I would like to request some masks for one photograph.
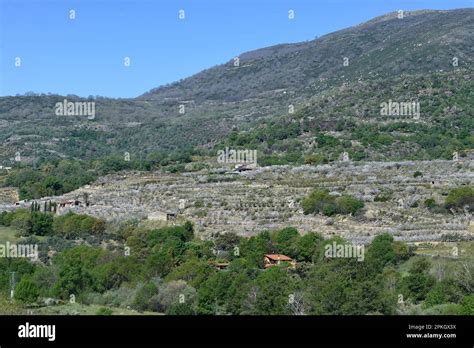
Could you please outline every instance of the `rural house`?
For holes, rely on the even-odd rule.
[[[289,263],[293,269],[294,268],[296,267],[296,261],[289,257],[285,255],[281,254],[268,254],[264,256],[264,268],[268,268],[276,265],[280,265],[281,263],[282,262]]]

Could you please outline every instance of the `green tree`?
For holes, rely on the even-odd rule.
[[[318,213],[322,212],[329,205],[334,204],[334,197],[330,196],[328,190],[314,190],[309,196],[304,199],[301,204],[303,208],[304,214]]]
[[[264,255],[273,252],[274,248],[272,244],[270,234],[267,230],[255,236],[248,238],[242,238],[240,244],[240,248],[239,248],[241,256],[245,258],[253,267],[257,267],[262,268],[263,264]]]
[[[335,201],[337,208],[337,213],[340,214],[350,214],[354,215],[355,214],[361,209],[364,207],[364,202],[360,200],[353,197],[346,195],[342,195],[344,196],[337,197]]]
[[[103,254],[103,250],[82,245],[65,251],[53,259],[53,263],[58,267],[58,279],[54,287],[54,292],[59,296],[65,298],[70,296],[71,294],[78,295],[87,290],[96,290],[100,284],[94,274],[94,269],[98,264],[99,259]]]
[[[249,314],[266,315],[282,315],[289,314],[289,302],[290,296],[297,290],[295,282],[289,275],[286,270],[280,267],[272,267],[259,274],[257,278],[252,283],[249,292],[249,299],[250,299],[247,310]]]
[[[180,279],[185,281],[193,287],[198,288],[202,282],[204,282],[214,271],[207,261],[196,258],[193,258],[186,261],[177,267],[172,270],[166,278],[166,281],[176,280]]]
[[[388,233],[384,233],[375,237],[372,241],[367,251],[366,260],[368,264],[376,273],[380,273],[384,267],[395,262],[396,258],[394,247],[394,240],[392,236]]]
[[[429,291],[427,295],[424,303],[425,307],[430,307],[436,305],[442,304],[447,302],[447,298],[442,287],[437,284],[433,289]]]
[[[250,279],[247,273],[247,268],[244,260],[234,260],[227,271],[223,271],[212,274],[206,281],[202,283],[198,290],[198,294],[197,298],[198,304],[198,313],[203,314],[225,315],[228,314],[240,314],[242,304],[246,296]]]
[[[28,277],[24,276],[18,284],[15,290],[15,300],[25,303],[35,303],[39,295],[39,290],[35,283]]]
[[[0,257],[0,292],[8,293],[6,292],[10,290],[10,282],[11,272],[15,272],[16,279],[21,279],[26,276],[31,276],[35,272],[36,266],[27,259],[25,258],[10,258]]]
[[[400,285],[401,286],[402,294],[406,294],[406,298],[410,298],[416,303],[417,303],[425,299],[428,293],[436,282],[434,277],[429,274],[429,270],[431,265],[427,259],[423,258],[417,258],[413,263],[409,270],[409,275],[403,278]]]
[[[321,254],[322,250],[322,243],[323,239],[320,234],[310,232],[306,234],[299,238],[296,244],[296,259],[299,261],[305,261],[310,262],[319,258]]]
[[[23,235],[29,235],[32,233],[32,229],[31,212],[25,209],[17,209],[19,210],[15,211],[11,220],[10,225],[16,228],[21,231]]]
[[[352,315],[379,314],[395,314],[396,295],[392,293],[384,291],[382,277],[379,273],[374,279],[368,279],[352,282],[352,286],[346,288],[347,298],[342,308],[344,314]]]
[[[301,203],[305,214],[316,213],[321,213],[328,216],[331,216],[335,214],[354,214],[364,207],[364,202],[349,195],[343,195],[337,198],[331,195],[328,190],[315,190],[307,197]]]
[[[227,251],[228,252],[232,252],[236,246],[238,246],[240,241],[240,237],[234,233],[229,232],[231,233],[222,233],[217,235],[214,240],[215,246],[217,250]]]
[[[192,308],[192,312],[194,312],[194,305],[196,294],[196,289],[192,287],[182,280],[172,281],[161,284],[158,289],[158,293],[151,299],[151,303],[152,309],[158,312],[163,313],[163,312],[168,314],[173,311],[173,307],[180,304],[183,304],[187,307]]]
[[[39,235],[42,236],[47,235],[52,233],[53,220],[53,216],[48,213],[34,212],[32,213],[31,214],[31,233],[35,235]]]
[[[292,257],[296,257],[296,247],[299,237],[300,237],[298,231],[292,227],[288,227],[277,231],[272,234],[272,240],[275,247],[278,253],[284,254]]]
[[[52,176],[48,176],[43,180],[43,184],[46,189],[52,195],[56,195],[54,194],[60,193],[63,186],[59,178]]]
[[[148,277],[163,277],[167,275],[172,269],[176,262],[171,250],[162,250],[155,252],[148,256],[145,261],[145,265],[146,273]]]
[[[133,307],[139,311],[143,311],[151,308],[151,298],[156,294],[158,290],[156,285],[152,282],[148,282],[140,287],[139,288],[137,292],[133,301]]]

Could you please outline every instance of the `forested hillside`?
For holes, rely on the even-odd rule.
[[[472,65],[474,41],[474,9],[462,9],[450,11],[429,11],[405,12],[403,18],[399,18],[397,13],[392,13],[360,25],[326,35],[315,40],[296,44],[284,44],[244,53],[227,63],[211,68],[171,85],[157,88],[135,99],[114,99],[92,96],[85,100],[74,96],[38,95],[32,93],[22,96],[0,98],[0,158],[4,165],[14,162],[15,154],[20,153],[22,162],[30,163],[42,159],[64,158],[91,159],[127,152],[135,159],[144,158],[156,150],[168,152],[194,146],[213,151],[215,145],[226,140],[231,133],[254,129],[263,124],[277,122],[294,109],[303,121],[312,115],[317,118],[299,130],[290,129],[294,134],[280,134],[277,138],[293,138],[309,128],[314,132],[316,121],[322,131],[348,126],[344,135],[344,139],[359,140],[361,133],[373,132],[375,127],[387,127],[384,123],[373,124],[379,111],[379,105],[389,99],[403,101],[419,100],[421,104],[421,132],[426,133],[428,128],[437,127],[436,134],[443,134],[458,126],[458,119],[472,117]],[[83,116],[57,116],[54,112],[55,104],[65,100],[74,102],[79,100],[95,102],[96,114],[93,119]],[[393,146],[380,147],[378,158],[413,157],[413,152],[393,153]],[[421,150],[416,156],[426,158],[447,157],[441,150],[429,151]],[[466,144],[466,134],[461,134],[460,144],[449,144],[449,150],[459,145],[461,150]],[[401,141],[411,143],[410,139],[402,139],[381,139],[385,144]],[[350,126],[350,121],[360,124],[357,130]],[[372,117],[372,124],[367,124],[366,117]],[[351,152],[360,152],[359,148],[350,148]],[[309,149],[295,149],[299,154]],[[313,99],[312,106],[304,107]],[[414,149],[424,148],[419,143]],[[273,137],[271,128],[268,137]]]

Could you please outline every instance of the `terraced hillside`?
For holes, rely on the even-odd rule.
[[[474,106],[473,71],[465,69],[460,69],[455,71],[413,75],[403,75],[390,79],[361,80],[330,89],[314,97],[295,113],[274,118],[249,131],[234,132],[222,143],[232,148],[243,147],[257,149],[263,154],[262,164],[302,163],[326,162],[338,160],[343,152],[348,152],[353,160],[387,161],[442,159],[452,158],[453,152],[462,152],[474,148]],[[411,106],[402,112],[386,112],[390,103],[399,105],[404,104]]]
[[[474,159],[459,161],[381,162],[339,162],[328,165],[292,167],[288,166],[266,167],[238,174],[225,173],[221,170],[215,169],[183,174],[143,173],[126,173],[104,177],[95,183],[60,197],[46,198],[58,202],[74,199],[82,200],[86,192],[91,206],[77,206],[63,210],[85,213],[111,220],[145,219],[153,212],[178,212],[177,221],[191,220],[198,226],[197,231],[204,237],[217,232],[232,232],[242,235],[254,235],[264,230],[294,226],[302,232],[316,231],[328,236],[336,235],[361,243],[369,242],[378,233],[389,232],[400,240],[414,242],[444,240],[457,235],[458,238],[471,238],[474,234],[474,225],[470,214],[436,212],[427,208],[423,203],[430,198],[441,204],[451,188],[472,184],[474,177]],[[321,215],[304,215],[300,202],[313,188],[326,188],[334,195],[349,194],[361,199],[366,203],[363,212],[355,216],[344,216],[328,217]]]

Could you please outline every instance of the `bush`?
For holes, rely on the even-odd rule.
[[[387,193],[381,193],[377,195],[376,195],[374,199],[374,202],[385,202],[389,201],[392,197],[391,194]]]
[[[100,257],[105,255],[105,251],[101,249],[82,245],[67,250],[60,254],[55,256],[52,263],[58,267],[58,278],[53,288],[55,295],[64,298],[68,297],[72,294],[77,296],[88,291],[94,291],[101,287],[94,270],[98,265]]]
[[[120,288],[112,290],[107,291],[102,295],[102,299],[94,296],[89,297],[91,301],[95,304],[108,305],[115,307],[119,307],[123,308],[132,307],[134,299],[135,299],[136,291],[135,289],[124,287],[120,287]]]
[[[465,315],[474,315],[474,294],[472,294],[464,297],[461,303],[462,309],[461,307],[460,314]]]
[[[52,214],[48,213],[35,212],[31,213],[31,233],[35,235],[38,235],[43,236],[51,233],[52,231],[53,222],[53,218]]]
[[[35,303],[39,295],[39,291],[35,283],[25,276],[25,278],[24,276],[18,285],[17,285],[14,296],[15,299],[23,303]]]
[[[458,209],[462,209],[467,206],[468,211],[474,211],[474,188],[470,187],[460,187],[451,190],[445,200],[445,207],[449,209],[451,208]]]
[[[24,306],[18,303],[12,302],[0,297],[0,313],[3,315],[26,315],[27,311],[24,307]]]
[[[142,311],[146,310],[150,308],[150,301],[152,297],[156,294],[158,289],[157,288],[155,284],[151,282],[150,282],[140,287],[135,296],[132,307],[133,306],[136,310]]]
[[[457,315],[462,314],[462,308],[459,304],[449,303],[444,303],[446,304],[441,304],[433,306],[428,308],[421,313],[424,315]]]
[[[0,225],[6,226],[10,226],[12,220],[14,215],[12,214],[14,213],[10,212],[3,211],[0,215]]]
[[[421,177],[423,177],[423,174],[419,171],[415,171],[413,175],[414,178]]]
[[[304,158],[304,163],[314,165],[325,164],[329,163],[329,161],[326,157],[322,155],[313,154],[305,157]]]
[[[95,235],[102,234],[105,230],[106,225],[104,221],[91,216],[75,214],[70,212],[65,215],[55,217],[53,223],[52,228],[55,234],[63,236],[67,238],[80,237],[88,235]]]
[[[96,315],[112,315],[113,313],[112,309],[104,307],[100,308],[96,313]]]
[[[240,239],[240,237],[234,233],[228,232],[230,233],[225,233],[219,234],[214,238],[215,247],[217,250],[228,251],[228,252],[233,251],[235,247],[239,245]]]
[[[409,270],[409,275],[403,278],[401,283],[402,293],[407,294],[407,297],[413,300],[413,302],[417,303],[425,299],[428,293],[432,288],[436,282],[435,278],[429,274],[431,264],[426,258],[420,258],[415,260]]]
[[[337,207],[334,203],[330,202],[329,202],[325,204],[324,204],[322,208],[322,213],[327,216],[332,216],[336,214],[337,214]]]
[[[191,307],[194,302],[196,294],[196,290],[192,287],[188,285],[185,281],[181,280],[171,281],[160,285],[159,289],[158,294],[154,295],[151,301],[152,310],[163,313],[164,312],[168,314],[171,312],[186,309],[184,308],[172,308],[180,305],[184,305],[180,307]]]
[[[106,305],[106,303],[103,295],[97,292],[90,292],[88,293],[84,293],[81,297],[81,303],[88,305],[94,304],[95,305]]]
[[[435,208],[436,206],[436,202],[433,198],[429,198],[424,201],[424,206],[429,209]]]
[[[11,226],[21,231],[22,234],[26,235],[31,234],[31,229],[32,225],[31,220],[31,215],[29,211],[25,209],[18,209],[17,211],[13,212],[13,215],[10,222],[10,226]]]
[[[315,213],[319,213],[323,212],[324,208],[334,202],[334,197],[329,195],[329,191],[325,190],[315,190],[307,197],[302,201],[302,205],[304,213],[305,214]]]
[[[195,313],[193,309],[189,304],[183,303],[179,303],[171,306],[166,312],[167,315],[194,315]]]
[[[280,253],[292,257],[296,257],[296,244],[299,238],[299,234],[296,228],[288,227],[281,230],[277,231],[272,234],[272,240],[279,254]]]
[[[302,202],[303,210],[305,214],[316,213],[321,213],[327,216],[331,216],[337,214],[354,214],[364,207],[364,202],[348,195],[345,195],[338,197],[331,196],[327,190],[315,190],[307,197]]]
[[[343,196],[337,198],[336,201],[337,212],[340,214],[354,214],[358,211],[364,207],[364,205],[363,201],[362,201],[350,196],[343,195]]]

